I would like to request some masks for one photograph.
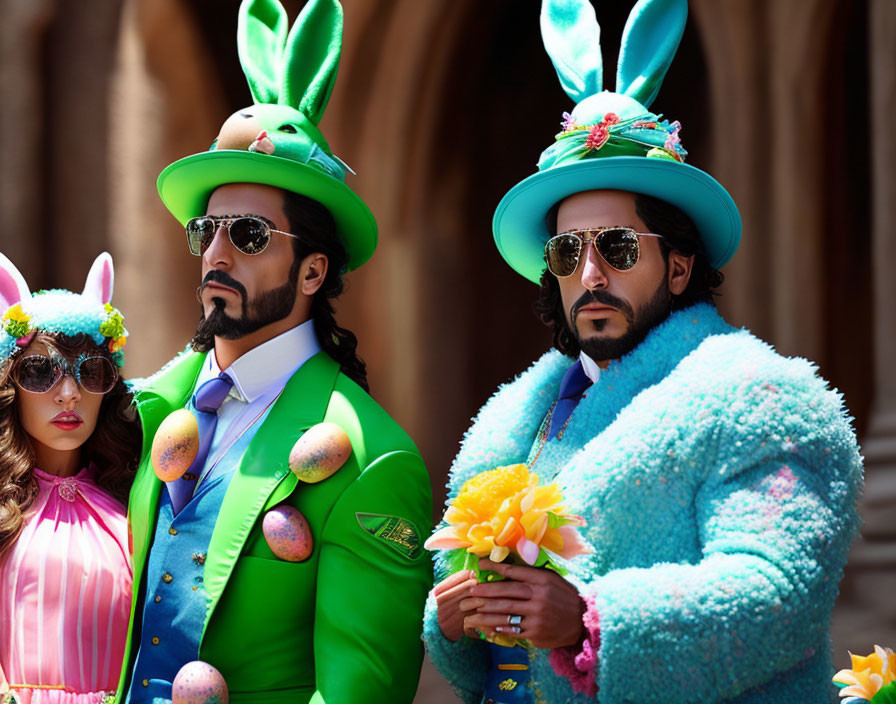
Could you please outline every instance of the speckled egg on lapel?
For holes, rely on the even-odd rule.
[[[289,466],[301,481],[308,483],[316,483],[327,479],[345,464],[353,451],[348,435],[338,424],[323,422],[310,427],[296,442],[289,455]]]
[[[266,512],[262,522],[262,532],[269,547],[276,556],[284,561],[299,562],[308,558],[313,550],[313,540],[309,524],[299,510],[289,505],[280,505]]]
[[[199,447],[199,434],[197,421],[193,414],[185,409],[179,409],[168,415],[161,424],[155,434],[151,450],[151,462],[156,475],[163,481],[169,482],[179,479],[187,470],[197,455]]]
[[[214,666],[202,661],[192,661],[184,665],[178,672],[174,679],[172,689],[172,704],[228,704],[229,700],[228,688],[222,675]]]

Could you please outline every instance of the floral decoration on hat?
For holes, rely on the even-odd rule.
[[[107,302],[104,307],[107,317],[100,325],[99,330],[100,334],[109,339],[108,348],[110,352],[114,355],[120,352],[127,342],[128,333],[124,326],[123,316],[117,309]]]
[[[23,310],[20,303],[16,303],[7,309],[3,317],[3,328],[7,334],[16,339],[26,337],[31,331],[30,322],[32,317]]]
[[[606,112],[600,121],[594,124],[578,124],[575,117],[567,112],[563,112],[562,132],[556,135],[555,140],[573,139],[580,143],[580,158],[593,156],[607,144],[612,142],[622,146],[626,142],[630,144],[624,146],[640,146],[644,148],[645,156],[652,158],[667,158],[683,163],[687,154],[680,142],[679,133],[682,127],[678,121],[661,120],[661,115],[655,116],[648,114],[623,120],[614,112]]]

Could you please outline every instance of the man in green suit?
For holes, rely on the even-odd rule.
[[[287,36],[288,20],[278,0],[246,0],[240,10],[238,46],[255,104],[230,116],[210,150],[175,162],[158,177],[161,200],[185,226],[190,250],[201,258],[200,299],[203,315],[191,348],[140,387],[136,398],[144,430],[144,453],[128,506],[134,561],[134,607],[117,702],[198,702],[267,703],[410,702],[415,695],[422,655],[420,637],[422,612],[431,573],[420,539],[430,526],[431,498],[428,475],[414,443],[366,392],[366,375],[353,334],[335,324],[331,300],[341,292],[343,271],[362,265],[376,249],[376,225],[366,205],[344,184],[345,165],[334,156],[317,128],[333,84],[341,46],[342,14],[337,0],[310,0]]]

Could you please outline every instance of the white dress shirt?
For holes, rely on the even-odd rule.
[[[580,360],[585,373],[595,385],[598,381],[601,370],[595,361],[583,352],[580,352]]]
[[[212,468],[232,444],[244,433],[254,434],[257,429],[255,422],[277,398],[292,375],[309,359],[321,350],[314,331],[313,321],[309,320],[255,347],[234,361],[225,371],[233,379],[234,384],[218,411],[218,419],[206,463],[206,468]],[[204,382],[217,376],[221,371],[213,349],[208,355],[197,380],[194,391]]]

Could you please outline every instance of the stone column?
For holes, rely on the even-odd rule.
[[[896,44],[896,5],[890,0],[871,0],[869,7],[869,38],[872,217],[873,256],[872,260],[874,327],[874,398],[868,432],[862,444],[865,461],[865,488],[862,506],[863,526],[861,539],[851,552],[846,588],[842,592],[844,604],[840,613],[835,613],[834,626],[835,645],[866,655],[875,643],[891,647],[896,640],[896,601],[892,598],[896,585],[896,366],[896,318],[893,307],[896,296],[896,278],[892,269],[896,261],[896,137],[892,130],[892,116],[896,110],[896,64],[893,60],[893,49]]]
[[[768,52],[757,38],[767,34],[764,14],[756,7],[763,4],[739,0],[721,3],[716,0],[693,0],[689,3],[692,21],[699,26],[709,76],[711,145],[712,160],[707,169],[731,194],[738,206],[744,225],[740,247],[734,259],[724,269],[726,278],[718,304],[724,315],[734,323],[747,326],[762,338],[768,339],[774,331],[773,278],[766,257],[771,237],[769,203],[772,197],[766,149],[757,147],[757,139],[765,138],[764,130],[760,131],[756,116],[769,112],[768,97]]]
[[[896,64],[893,60],[893,49],[896,44],[896,5],[889,0],[873,0],[871,6],[870,31],[871,97],[872,168],[874,313],[875,317],[875,396],[870,428],[864,444],[868,474],[866,488],[866,536],[870,539],[887,539],[892,545],[896,539],[896,369],[893,364],[896,353],[896,318],[893,311],[893,303],[896,299],[896,278],[892,269],[896,261],[896,138],[892,130],[892,116],[896,110]],[[890,559],[891,567],[896,567],[896,549]]]
[[[826,180],[842,177],[842,173],[834,173],[824,147],[828,128],[826,120],[818,118],[826,102],[825,60],[837,4],[828,0],[801,0],[797,2],[778,2],[773,0],[766,5],[767,35],[770,41],[769,60],[762,81],[768,83],[768,101],[752,119],[754,123],[753,145],[763,156],[771,189],[768,207],[770,247],[759,266],[771,268],[773,278],[773,333],[771,339],[782,354],[803,356],[825,366],[825,356],[823,316],[826,312],[822,300],[824,273],[823,235],[826,224],[823,205],[830,194],[826,189]]]
[[[729,191],[738,205],[745,225],[739,252],[725,270],[726,280],[719,306],[735,324],[745,324],[758,335],[773,342],[782,353],[803,355],[823,364],[824,348],[821,298],[824,258],[822,249],[824,218],[820,203],[825,203],[828,162],[823,148],[826,125],[817,117],[824,100],[824,61],[837,5],[829,0],[802,0],[798,3],[691,0],[691,14],[700,27],[710,77],[713,142],[711,172]]]
[[[116,303],[125,315],[131,334],[126,352],[128,377],[149,375],[184,347],[194,331],[200,314],[194,291],[199,283],[199,260],[188,253],[183,230],[161,203],[155,185],[158,174],[169,162],[207,148],[226,116],[220,78],[188,10],[180,0],[127,0],[123,9],[110,102],[108,164],[109,181],[108,230],[116,266]]]
[[[0,132],[4,137],[0,161],[0,250],[11,259],[22,272],[31,286],[39,286],[38,278],[45,275],[45,263],[33,239],[42,232],[41,218],[42,182],[44,175],[44,145],[42,137],[45,113],[41,59],[46,29],[52,15],[52,3],[47,0],[0,0],[0,74],[0,94],[4,103],[0,115]]]
[[[468,2],[422,2],[402,0],[393,4],[351,1],[345,3],[346,21],[342,65],[322,126],[331,147],[359,173],[348,177],[348,184],[367,202],[379,224],[379,245],[373,260],[348,276],[350,284],[339,305],[337,320],[354,330],[359,337],[359,353],[367,362],[372,395],[400,422],[422,448],[429,447],[438,428],[432,421],[431,398],[439,398],[440,412],[446,415],[460,387],[445,380],[459,377],[455,356],[445,348],[458,344],[460,326],[444,319],[445,306],[438,310],[444,329],[452,332],[438,341],[439,375],[427,374],[432,351],[423,308],[436,294],[458,296],[457,291],[438,291],[438,279],[428,267],[434,262],[444,271],[458,255],[445,240],[463,228],[457,217],[449,222],[433,214],[428,167],[439,160],[437,135],[432,130],[442,106],[445,77]],[[457,179],[445,174],[440,195],[443,202],[457,202]],[[377,43],[370,42],[371,26],[377,31]]]
[[[45,60],[45,85],[47,89],[47,121],[41,141],[46,151],[42,216],[45,222],[47,247],[53,254],[47,284],[77,290],[81,288],[90,265],[100,252],[109,248],[107,206],[110,199],[110,181],[107,166],[109,155],[109,116],[106,108],[120,22],[120,5],[106,0],[84,0],[77,3],[54,3],[54,17],[46,37]]]

